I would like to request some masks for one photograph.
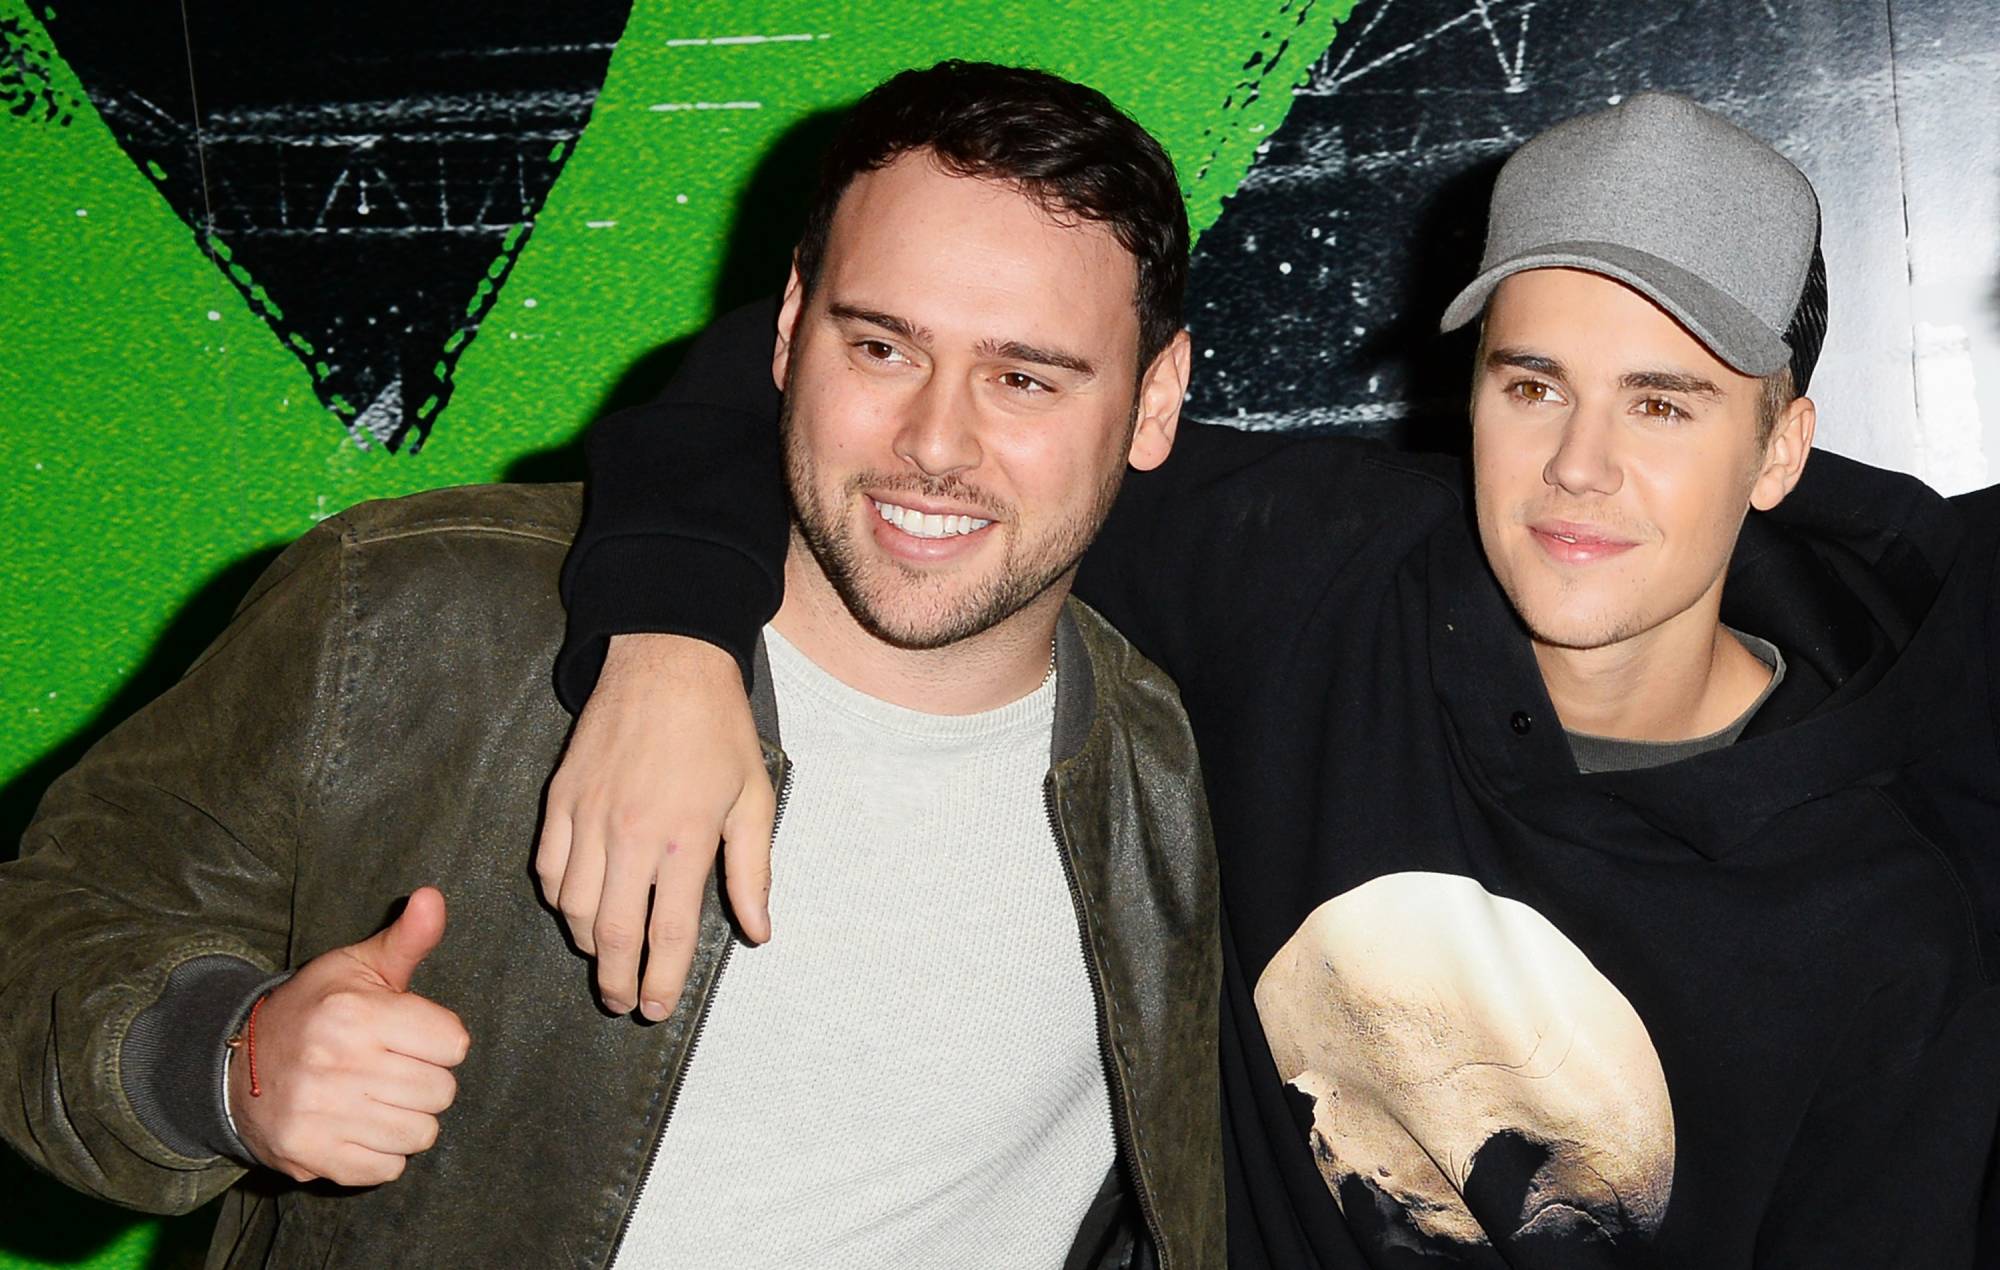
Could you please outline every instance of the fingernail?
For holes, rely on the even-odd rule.
[[[604,1002],[605,1008],[612,1014],[621,1015],[630,1013],[632,1008],[630,1004],[613,998],[606,998]]]
[[[641,1009],[644,1016],[650,1021],[657,1022],[662,1020],[668,1015],[668,1009],[664,1004],[656,1000],[649,999],[643,1002]]]

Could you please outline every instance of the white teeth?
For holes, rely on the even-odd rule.
[[[882,519],[912,536],[932,539],[971,534],[990,525],[992,521],[958,514],[949,515],[928,514],[879,500],[871,500]]]

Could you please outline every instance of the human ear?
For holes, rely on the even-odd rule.
[[[777,329],[772,362],[772,372],[775,385],[782,392],[785,388],[794,335],[803,305],[803,288],[795,257],[790,269],[777,324]]]
[[[1816,423],[1816,409],[1810,398],[1799,396],[1785,408],[1766,443],[1762,466],[1752,486],[1750,504],[1758,511],[1768,511],[1780,504],[1796,485],[1802,474],[1811,449]]]
[[[1191,362],[1189,333],[1183,328],[1155,357],[1139,383],[1137,418],[1128,452],[1128,463],[1135,469],[1143,471],[1158,467],[1165,460],[1172,449],[1189,380]]]

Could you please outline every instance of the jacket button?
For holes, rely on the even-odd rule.
[[[1513,732],[1517,735],[1526,736],[1533,728],[1533,718],[1524,711],[1516,711],[1511,716],[1509,724]]]

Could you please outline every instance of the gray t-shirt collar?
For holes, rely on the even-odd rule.
[[[1647,741],[1605,737],[1565,730],[1578,771],[1584,774],[1641,769],[1672,763],[1733,744],[1785,678],[1785,661],[1778,647],[1763,639],[1725,626],[1744,647],[1773,671],[1770,681],[1756,699],[1729,725],[1705,736],[1675,741]]]

